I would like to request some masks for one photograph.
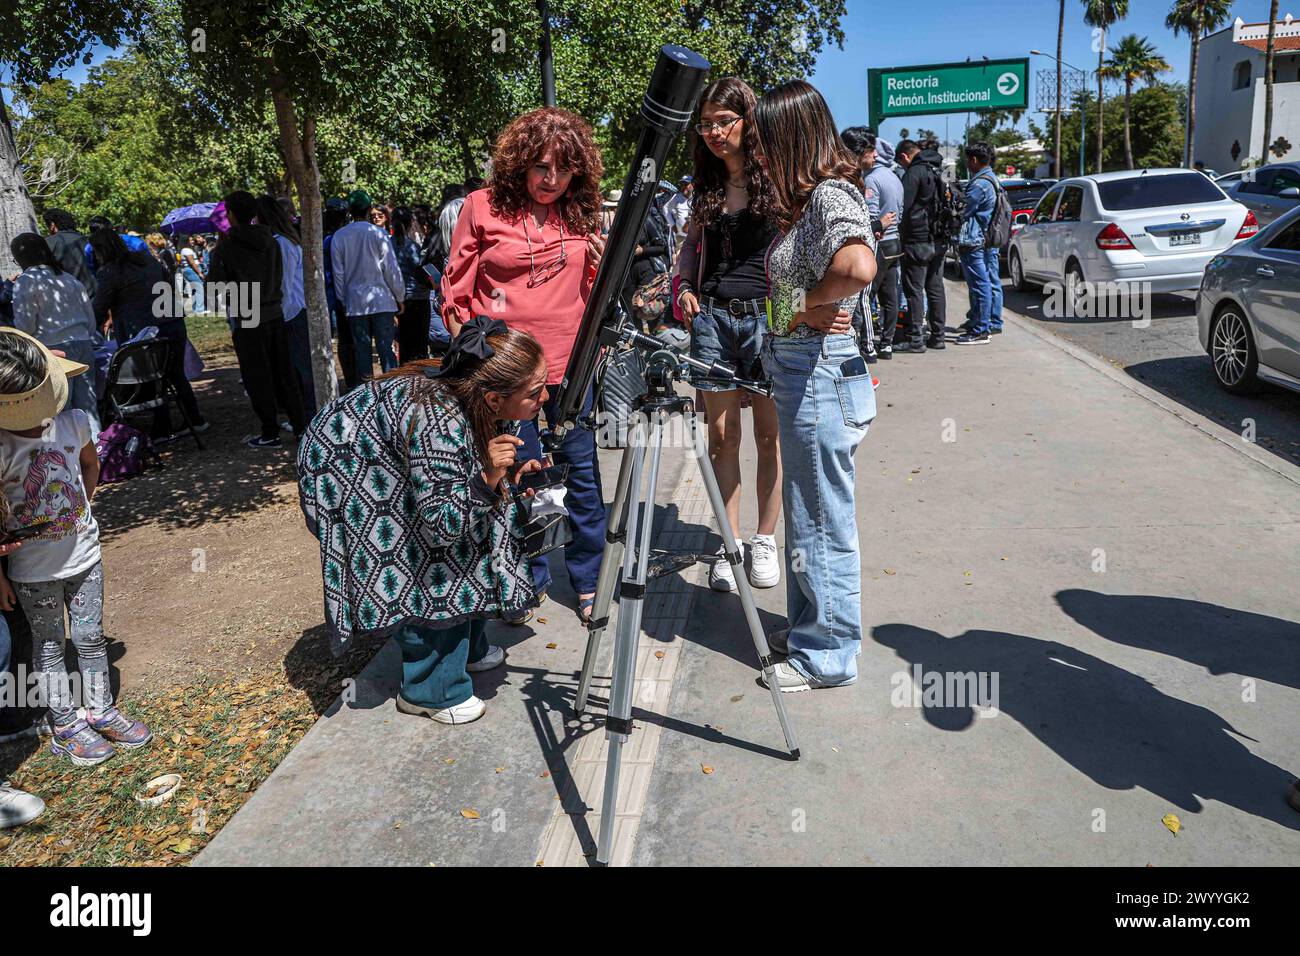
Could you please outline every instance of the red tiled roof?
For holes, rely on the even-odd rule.
[[[1274,51],[1300,51],[1300,36],[1289,36],[1287,37],[1275,37],[1274,44]],[[1239,44],[1261,52],[1267,52],[1267,39],[1248,39],[1235,41]]]

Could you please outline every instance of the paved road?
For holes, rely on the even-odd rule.
[[[1195,294],[1154,295],[1149,326],[1139,328],[1128,318],[1107,319],[1051,318],[1044,315],[1043,297],[1037,294],[1020,294],[1007,290],[1006,306],[1125,370],[1130,375],[1194,411],[1241,435],[1248,420],[1253,420],[1257,445],[1293,463],[1300,463],[1300,395],[1272,387],[1257,396],[1234,396],[1222,390],[1214,379],[1209,358],[1198,343]],[[961,319],[949,321],[955,326]]]

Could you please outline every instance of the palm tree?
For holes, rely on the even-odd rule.
[[[1058,36],[1056,59],[1056,98],[1054,166],[1054,176],[1059,179],[1062,173],[1061,146],[1062,114],[1062,93],[1063,77],[1062,73],[1063,37],[1065,17],[1065,0],[1060,0],[1059,5]]]
[[[1082,0],[1085,7],[1084,20],[1088,25],[1100,30],[1098,38],[1094,45],[1098,53],[1098,70],[1097,74],[1098,90],[1097,119],[1097,172],[1103,172],[1103,107],[1104,103],[1103,72],[1105,49],[1105,36],[1107,28],[1126,17],[1128,12],[1128,0]]]
[[[1191,59],[1189,72],[1187,121],[1185,135],[1184,166],[1192,166],[1192,150],[1196,116],[1195,99],[1198,70],[1199,49],[1201,38],[1226,23],[1230,15],[1232,0],[1175,0],[1165,24],[1177,35],[1185,31],[1191,38]]]
[[[1128,169],[1134,169],[1130,127],[1130,115],[1133,84],[1138,80],[1153,82],[1159,73],[1167,72],[1172,68],[1148,40],[1135,34],[1130,34],[1122,38],[1117,45],[1111,48],[1111,56],[1102,69],[1107,78],[1123,80],[1125,90],[1124,109],[1124,141],[1125,161]]]
[[[1275,29],[1278,14],[1279,0],[1272,0],[1270,13],[1266,47],[1264,128],[1262,157],[1265,164],[1269,161],[1269,150],[1271,142],[1273,111],[1274,79]]]

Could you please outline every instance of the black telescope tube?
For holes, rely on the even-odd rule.
[[[639,233],[660,180],[665,159],[676,137],[688,128],[711,65],[703,56],[683,47],[669,44],[662,47],[639,114],[643,127],[587,305],[557,397],[557,417],[551,424],[551,443],[558,442],[575,423],[595,371],[600,352],[602,327],[612,320],[614,303],[629,274]]]

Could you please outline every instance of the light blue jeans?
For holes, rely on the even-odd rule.
[[[862,627],[859,538],[856,524],[854,455],[877,411],[870,371],[847,377],[842,366],[847,362],[862,363],[855,337],[844,334],[803,338],[765,337],[764,367],[772,377],[780,431],[786,540],[786,573],[789,664],[802,674],[828,686],[856,681]]]
[[[960,259],[969,291],[970,307],[967,317],[971,324],[971,333],[984,334],[1002,327],[1003,290],[1001,285],[999,259],[1001,251],[997,248],[986,249],[977,248],[960,250]]]

